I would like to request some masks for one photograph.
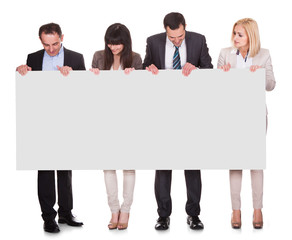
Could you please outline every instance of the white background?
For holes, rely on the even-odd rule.
[[[111,23],[120,22],[126,25],[131,31],[134,51],[139,52],[144,59],[146,38],[151,35],[164,31],[162,23],[164,15],[172,11],[178,11],[184,14],[187,24],[187,30],[198,32],[206,36],[209,52],[213,59],[212,64],[216,66],[220,48],[230,46],[230,37],[233,23],[242,17],[253,17],[259,24],[262,46],[269,49],[272,57],[277,85],[275,90],[267,95],[267,103],[269,111],[269,123],[267,137],[267,168],[265,172],[264,201],[264,229],[259,231],[253,230],[250,179],[248,171],[244,172],[242,195],[242,230],[238,231],[232,230],[230,226],[231,208],[230,204],[228,170],[202,170],[202,180],[203,184],[201,204],[201,218],[205,225],[205,230],[199,233],[190,230],[185,223],[184,205],[186,198],[183,171],[174,171],[172,188],[173,204],[173,212],[171,216],[171,227],[169,231],[161,233],[154,230],[155,219],[157,218],[154,191],[154,171],[137,171],[137,177],[134,202],[131,213],[129,229],[123,232],[107,230],[107,223],[110,218],[106,197],[102,171],[73,171],[74,212],[85,224],[82,229],[61,226],[61,233],[52,237],[63,239],[147,239],[151,238],[168,239],[212,239],[216,238],[233,239],[256,239],[289,238],[292,208],[291,171],[291,117],[291,82],[289,73],[291,64],[291,7],[288,7],[289,0],[268,1],[257,1],[253,0],[237,1],[228,0],[218,1],[183,1],[159,1],[155,0],[141,1],[85,1],[53,1],[29,1],[5,1],[0,7],[1,33],[1,55],[0,59],[2,75],[0,81],[0,158],[1,164],[0,183],[1,195],[0,214],[1,238],[10,239],[24,238],[37,239],[48,239],[52,236],[43,232],[37,193],[37,173],[33,171],[16,171],[15,150],[15,88],[14,79],[16,66],[25,63],[27,54],[43,48],[38,39],[38,30],[41,25],[52,21],[60,24],[65,35],[64,46],[84,54],[86,67],[90,67],[94,51],[104,48],[103,38],[106,29]]]

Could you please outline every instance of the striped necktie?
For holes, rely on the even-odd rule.
[[[179,47],[175,46],[175,51],[173,57],[173,69],[181,69],[181,64],[179,51]]]

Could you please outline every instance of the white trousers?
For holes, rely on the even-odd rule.
[[[253,201],[253,208],[256,209],[262,209],[263,205],[263,170],[250,170],[251,178],[252,195]],[[232,209],[235,210],[240,210],[241,208],[241,196],[240,198],[242,179],[242,170],[230,170],[230,189],[231,195]]]
[[[130,210],[133,200],[133,195],[135,183],[135,170],[123,170],[123,200],[124,200],[121,206],[118,197],[118,183],[117,179],[116,170],[104,170],[104,176],[106,188],[108,199],[108,204],[112,213],[116,213],[120,211],[128,213]]]

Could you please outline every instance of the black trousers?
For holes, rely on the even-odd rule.
[[[171,188],[172,170],[156,170],[155,179],[155,194],[158,207],[157,212],[160,217],[170,217],[172,210],[172,202],[170,192],[171,192]],[[201,175],[200,170],[184,170],[187,192],[187,200],[185,208],[187,214],[191,216],[198,216],[200,213],[200,206],[201,190],[202,186],[201,181]]]
[[[51,170],[49,171],[38,171],[38,196],[42,213],[42,217],[45,221],[47,220],[51,220],[55,219],[57,212],[53,209],[56,202],[55,178],[55,171]],[[59,216],[65,216],[71,213],[71,211],[73,208],[72,185],[72,171],[57,171],[57,181],[58,203],[59,207],[58,212]]]

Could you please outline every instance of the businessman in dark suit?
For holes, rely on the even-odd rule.
[[[44,49],[28,55],[27,60],[27,64],[19,66],[16,70],[22,75],[24,75],[29,71],[51,71],[58,70],[65,76],[67,76],[71,70],[85,70],[84,58],[81,54],[74,52],[63,47],[62,42],[64,36],[59,25],[54,23],[50,23],[40,27],[39,32],[39,37]],[[38,171],[38,196],[41,208],[45,231],[55,233],[60,231],[55,219],[57,213],[53,208],[56,201],[55,178],[55,170],[49,170],[47,171]],[[58,223],[66,223],[71,226],[81,226],[84,224],[78,221],[72,214],[71,210],[73,209],[72,184],[72,171],[57,171],[57,181],[58,203],[59,207],[58,212],[59,218]]]
[[[146,69],[154,74],[158,74],[159,69],[182,69],[182,74],[187,76],[194,70],[198,68],[213,68],[210,55],[209,55],[205,37],[203,35],[193,32],[189,32],[185,30],[186,25],[183,14],[173,12],[166,15],[164,19],[164,27],[166,32],[154,35],[147,39],[146,53],[143,65],[143,68]],[[171,211],[172,211],[172,203],[170,194],[171,188],[171,182],[172,170],[157,170],[155,176],[155,194],[158,207],[158,213],[159,217],[155,226],[155,230],[165,230],[169,228]],[[185,170],[185,176],[187,192],[186,212],[188,213],[187,221],[191,229],[198,230],[204,228],[203,224],[199,218],[200,210],[201,186],[201,177],[200,170]]]

